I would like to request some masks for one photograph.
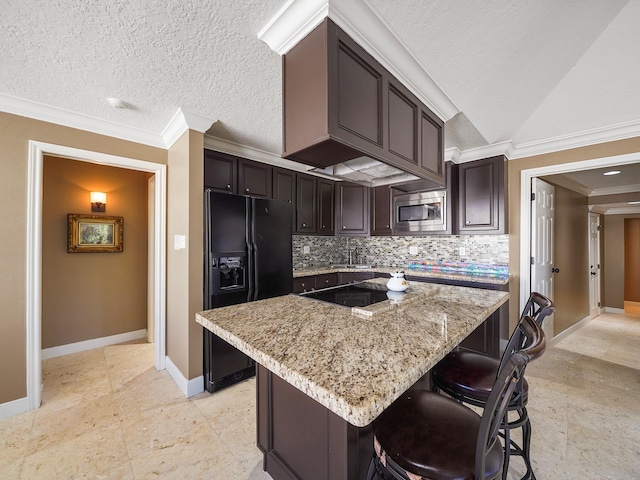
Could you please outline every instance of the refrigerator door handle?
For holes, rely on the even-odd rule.
[[[259,292],[260,285],[259,284],[259,267],[258,254],[259,254],[255,236],[256,236],[256,232],[255,207],[255,201],[252,202],[252,207],[251,224],[251,243],[253,254],[252,256],[253,266],[252,270],[250,272],[254,277],[254,283],[253,281],[254,289],[253,296],[252,300],[257,300]]]
[[[245,232],[245,239],[247,250],[248,277],[247,302],[253,301],[254,291],[254,277],[252,273],[255,266],[252,235],[253,213],[251,207],[251,201],[249,197],[245,198],[246,204],[246,208],[245,210],[246,214],[245,221],[246,225]]]

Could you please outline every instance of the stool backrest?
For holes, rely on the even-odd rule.
[[[498,376],[512,356],[517,352],[521,352],[527,356],[528,361],[536,359],[545,351],[546,345],[546,341],[545,336],[540,324],[529,315],[525,315],[519,322],[511,337],[502,357],[498,371]],[[518,398],[518,396],[522,391],[522,380],[521,378],[516,389],[514,398]]]
[[[515,352],[509,359],[498,375],[493,386],[482,415],[476,446],[475,479],[485,479],[487,456],[498,440],[498,433],[506,415],[509,404],[524,374],[524,370],[529,360],[529,356],[521,352]]]
[[[531,292],[530,296],[520,316],[520,321],[525,316],[530,316],[541,326],[545,317],[551,314],[555,311],[555,306],[551,300],[538,292]]]

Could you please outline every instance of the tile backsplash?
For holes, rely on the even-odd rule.
[[[293,235],[293,268],[344,263],[348,263],[348,249],[357,249],[358,259],[351,262],[376,266],[407,267],[412,261],[455,262],[464,262],[484,264],[508,264],[509,256],[508,235],[416,236],[334,237],[326,236],[307,236]],[[417,250],[416,254],[410,253],[410,246]],[[309,254],[303,253],[305,247],[309,248]]]

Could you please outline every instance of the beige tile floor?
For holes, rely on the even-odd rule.
[[[269,479],[261,467],[261,454],[255,446],[255,382],[250,380],[212,395],[205,393],[186,400],[165,371],[159,372],[153,368],[153,345],[127,343],[43,361],[43,393],[41,409],[0,421],[0,479],[64,479],[85,478],[108,479]],[[528,366],[527,376],[531,389],[529,407],[533,425],[532,453],[537,479],[640,479],[640,317],[604,314],[546,351],[545,356]],[[509,470],[509,479],[516,479],[523,468],[517,458]]]

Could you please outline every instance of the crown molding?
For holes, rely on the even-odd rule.
[[[272,50],[280,55],[284,55],[286,53],[318,25],[328,16],[329,8],[328,0],[289,0],[275,15],[258,33],[258,39],[266,43]]]
[[[559,186],[588,197],[593,194],[593,189],[589,188],[582,184],[560,174],[560,175],[554,177],[552,183]]]
[[[215,120],[185,111],[179,108],[167,125],[161,134],[165,148],[170,148],[180,137],[183,133],[189,129],[204,133],[211,128],[211,126],[218,120]]]
[[[460,112],[453,102],[432,78],[427,71],[381,18],[377,16],[364,0],[290,0],[268,23],[258,34],[258,38],[266,43],[272,50],[281,55],[287,52],[327,16],[331,19],[401,82],[439,117],[445,122]]]
[[[0,111],[37,120],[64,126],[133,142],[161,148],[166,148],[163,138],[156,133],[130,126],[123,125],[82,114],[9,95],[0,92]]]
[[[496,143],[489,145],[469,149],[462,151],[455,147],[445,150],[444,157],[446,162],[448,160],[458,164],[495,156],[503,155],[508,159],[510,158],[515,148],[512,141],[506,141],[504,142]]]
[[[512,159],[523,158],[593,145],[636,137],[640,136],[640,120],[627,122],[613,125],[556,137],[552,137],[534,142],[523,143],[516,146],[510,157]]]
[[[9,95],[0,92],[0,111],[24,117],[98,134],[146,145],[165,149],[170,147],[188,128],[204,133],[217,121],[193,113],[184,111],[180,107],[161,134],[101,119]]]
[[[612,187],[598,188],[592,190],[590,196],[595,196],[610,195],[631,193],[635,193],[640,192],[640,184],[636,184],[632,185],[627,185]]]
[[[597,213],[603,213],[606,215],[633,215],[640,214],[640,207],[636,206],[631,206],[627,207],[612,207],[607,209],[603,212],[596,212]],[[595,212],[595,208],[594,211]]]

